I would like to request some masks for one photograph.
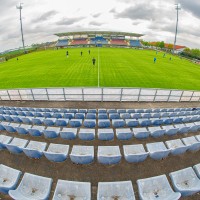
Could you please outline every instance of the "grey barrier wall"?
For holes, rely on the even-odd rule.
[[[187,101],[185,102],[191,101],[196,102],[200,101],[200,91],[191,91],[173,90],[157,89],[135,88],[37,88],[33,89],[20,89],[0,90],[0,100],[19,100],[27,101],[25,100],[40,101],[124,101],[141,102],[139,101],[146,102],[157,102],[161,101],[166,102],[174,102]]]

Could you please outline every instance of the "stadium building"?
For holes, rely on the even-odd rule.
[[[95,46],[99,47],[106,46],[110,46],[131,47],[142,47],[141,43],[140,42],[140,37],[144,35],[143,34],[131,33],[123,32],[119,32],[99,31],[85,31],[81,32],[74,32],[58,33],[54,34],[59,37],[56,46],[61,48],[69,46],[85,46],[83,47]]]

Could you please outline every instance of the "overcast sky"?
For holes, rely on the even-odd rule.
[[[177,44],[187,46],[191,48],[200,48],[200,0],[169,0],[165,1],[161,0],[56,0],[23,0],[24,5],[22,10],[25,45],[30,45],[34,43],[38,43],[57,40],[59,38],[53,34],[55,33],[75,31],[95,30],[114,31],[131,32],[145,34],[143,38],[144,40],[153,41],[163,40],[167,43],[173,43],[176,21],[176,12],[174,4],[176,3],[180,3],[182,8],[179,14],[179,22]],[[0,52],[7,49],[17,48],[22,45],[21,40],[19,14],[19,10],[16,9],[16,5],[20,2],[15,0],[0,0]]]

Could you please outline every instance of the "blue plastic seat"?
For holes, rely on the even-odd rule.
[[[160,137],[164,135],[166,131],[164,130],[166,129],[162,129],[159,127],[148,127],[148,129],[150,132],[151,136],[157,138],[155,137]]]
[[[58,126],[67,126],[69,122],[69,119],[59,118],[57,120],[56,118],[55,125]]]
[[[95,138],[95,129],[85,129],[81,128],[79,132],[78,137],[82,140],[94,140]]]
[[[109,128],[110,129],[98,129],[98,139],[101,140],[113,140],[114,138],[114,133],[113,129]]]
[[[125,120],[126,126],[130,127],[134,127],[139,126],[139,124],[138,120],[134,119],[127,119]]]
[[[5,144],[6,148],[12,153],[13,153],[17,154],[22,153],[22,148],[23,150],[24,146],[25,148],[28,142],[28,140],[18,138],[14,138],[9,144]]]
[[[47,143],[44,142],[30,141],[28,145],[24,148],[22,148],[23,151],[28,157],[37,159],[41,158],[42,154],[43,156],[43,151],[46,149]]]
[[[153,143],[147,143],[146,146],[148,151],[151,158],[155,160],[160,160],[168,156],[170,152],[170,149],[167,149],[163,142],[157,142]]]
[[[149,153],[145,151],[145,150],[142,144],[138,144],[134,145],[123,145],[124,156],[127,162],[131,163],[135,163],[142,162],[146,159]]]
[[[113,119],[112,122],[113,127],[116,128],[124,127],[126,125],[124,120],[122,119]]]
[[[64,139],[71,140],[76,138],[77,134],[77,128],[63,128],[61,132],[60,130],[60,137]]]
[[[165,142],[165,143],[167,147],[167,148],[171,150],[171,154],[173,155],[177,155],[185,153],[189,148],[188,146],[184,145],[182,141],[180,139],[176,139],[174,140],[170,140]]]
[[[149,137],[150,133],[146,128],[133,128],[133,132],[134,136],[138,139],[143,139]]]
[[[110,120],[107,119],[103,120],[104,119],[100,120],[102,119],[98,120],[98,127],[101,128],[109,128],[110,126]]]
[[[57,118],[45,118],[43,121],[44,125],[49,126],[54,126],[56,122]]]
[[[33,125],[21,124],[20,126],[16,127],[16,131],[20,134],[28,134],[29,131],[28,131],[32,126]]]
[[[0,150],[1,150],[6,148],[5,144],[9,144],[13,138],[9,136],[4,135],[0,135]]]
[[[29,128],[28,129],[29,134],[33,136],[41,136],[42,135],[45,128],[44,126],[39,126],[35,125]]]
[[[48,128],[44,129],[43,133],[46,138],[54,138],[58,137],[60,132],[60,128],[56,127],[46,127]]]
[[[69,122],[70,126],[76,128],[82,126],[82,120],[80,119],[71,119]]]
[[[132,138],[132,130],[131,132],[130,128],[122,128],[120,129],[116,129],[116,135],[119,140],[128,140]]]
[[[96,120],[89,119],[85,119],[83,123],[84,127],[89,128],[94,128],[96,125]]]

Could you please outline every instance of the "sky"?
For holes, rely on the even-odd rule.
[[[56,0],[23,0],[22,18],[24,33],[25,45],[30,45],[35,43],[39,43],[53,41],[55,41],[59,38],[53,34],[58,33],[76,31],[96,31],[100,30],[105,31],[113,31],[130,32],[144,34],[142,38],[147,41],[163,41],[166,43],[173,43],[174,39],[176,22],[176,16],[175,3],[180,3],[181,9],[179,12],[179,22],[177,40],[177,44],[186,46],[190,48],[200,48],[200,0],[169,0],[165,1],[161,0]],[[16,8],[20,1],[12,0],[0,0],[0,52],[5,50],[17,48],[22,46],[20,29],[19,12]]]

